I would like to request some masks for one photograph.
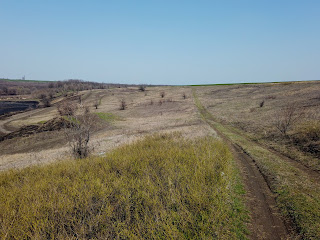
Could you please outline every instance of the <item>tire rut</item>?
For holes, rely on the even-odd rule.
[[[218,130],[213,125],[207,117],[207,110],[202,107],[199,111],[205,121],[211,128],[215,130],[220,137],[228,144],[240,169],[245,186],[246,192],[246,205],[250,212],[251,221],[248,226],[250,232],[249,239],[262,239],[269,240],[288,239],[293,238],[292,236],[296,235],[290,222],[286,221],[281,215],[276,203],[275,196],[272,192],[264,175],[260,171],[253,158],[249,155],[239,146],[234,143]]]
[[[265,178],[252,158],[243,151],[241,147],[228,141],[228,143],[240,167],[245,185],[246,191],[247,206],[251,213],[251,223],[249,227],[251,234],[251,239],[287,239],[292,231],[291,224],[285,221],[281,216],[276,204],[275,197],[270,188]]]
[[[279,210],[276,205],[275,195],[272,192],[268,184],[268,182],[260,171],[253,158],[249,155],[239,146],[232,142],[227,138],[207,121],[206,121],[229,146],[234,156],[242,174],[242,178],[245,185],[247,206],[250,212],[251,222],[248,227],[250,232],[250,239],[256,240],[257,239],[273,240],[288,239],[293,232],[292,224],[284,219],[281,215]]]

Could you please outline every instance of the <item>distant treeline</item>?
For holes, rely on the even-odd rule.
[[[0,79],[0,95],[23,95],[36,94],[40,91],[44,91],[55,93],[72,92],[76,92],[86,90],[97,89],[120,88],[130,87],[137,86],[137,87],[142,85],[126,84],[104,83],[93,82],[76,79],[72,79],[61,81],[47,81],[25,80]],[[150,85],[143,85],[146,86],[152,86]]]

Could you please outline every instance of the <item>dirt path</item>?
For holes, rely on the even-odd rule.
[[[232,151],[239,165],[245,185],[246,191],[247,205],[251,213],[251,224],[248,226],[251,233],[251,239],[287,239],[290,233],[289,228],[290,230],[289,224],[285,222],[276,206],[275,196],[271,191],[266,181],[252,158],[248,155],[238,146],[228,141]]]
[[[291,164],[295,167],[299,169],[308,175],[309,178],[314,180],[316,182],[320,182],[320,171],[316,170],[315,170],[304,164],[303,163],[291,158],[286,156],[279,152],[264,145],[257,143],[261,146],[267,149],[271,152],[279,157],[283,160]]]
[[[267,182],[256,164],[254,159],[247,154],[241,147],[232,142],[211,124],[212,119],[208,119],[208,114],[205,113],[206,109],[202,108],[199,108],[200,113],[209,126],[215,130],[221,138],[228,143],[231,149],[241,171],[246,190],[246,194],[247,206],[250,211],[251,221],[249,225],[250,235],[250,239],[268,239],[272,240],[281,239],[286,239],[290,236],[291,228],[289,223],[285,222],[276,206],[275,196],[270,189]]]
[[[9,129],[8,124],[13,121],[18,120],[35,115],[41,113],[45,112],[46,111],[50,111],[49,108],[42,108],[38,109],[32,110],[26,112],[20,113],[12,116],[4,120],[0,120],[0,132],[7,134],[15,130],[10,128]]]

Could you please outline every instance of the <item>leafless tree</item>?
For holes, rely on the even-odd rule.
[[[51,106],[51,102],[49,98],[45,97],[46,98],[41,99],[41,103],[42,103],[44,107],[50,107]]]
[[[140,85],[139,88],[139,90],[143,92],[143,90],[144,92],[146,87],[144,85]]]
[[[97,107],[101,104],[102,98],[100,97],[101,98],[96,98],[96,99],[93,106],[97,109],[99,108]]]
[[[49,99],[53,99],[54,97],[54,93],[51,89],[51,91],[49,91],[48,95]]]
[[[297,106],[295,103],[291,103],[282,108],[279,112],[277,112],[275,123],[275,126],[283,135],[287,135],[287,133],[291,126],[295,123],[301,118],[303,114],[300,112],[299,114]]]
[[[186,99],[187,98],[186,93],[183,93],[182,95],[183,99]]]
[[[90,113],[89,108],[81,106],[78,113],[74,115],[67,115],[67,119],[69,122],[69,126],[64,128],[66,138],[71,148],[73,155],[77,158],[84,158],[88,156],[90,152],[89,141],[91,136],[94,131],[98,128],[99,122],[97,115]]]
[[[99,104],[99,100],[97,99],[94,103],[95,110],[96,109],[98,109]]]
[[[58,111],[61,116],[74,116],[75,113],[78,107],[79,106],[75,103],[71,101],[64,101],[58,105]]]
[[[121,99],[120,104],[120,110],[125,110],[127,107],[127,105],[124,99]]]

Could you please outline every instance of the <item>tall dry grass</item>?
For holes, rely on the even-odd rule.
[[[243,239],[246,235],[245,223],[247,216],[242,201],[243,190],[237,175],[231,154],[225,144],[213,138],[203,138],[192,141],[184,139],[178,134],[150,136],[143,140],[119,148],[103,157],[61,162],[46,166],[31,167],[23,170],[12,170],[0,174],[0,239],[169,239]]]

